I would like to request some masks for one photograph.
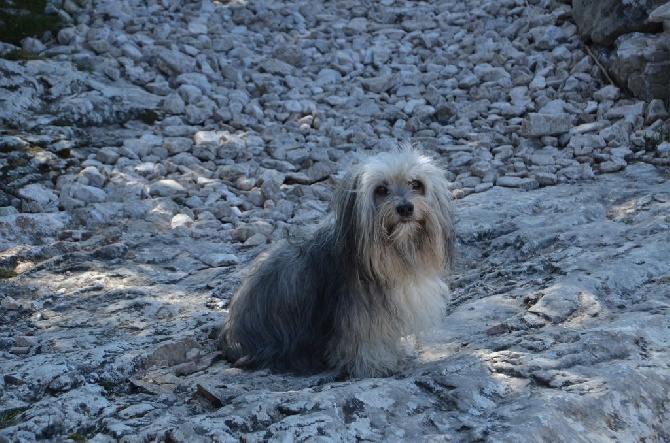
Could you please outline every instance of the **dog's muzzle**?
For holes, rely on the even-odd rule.
[[[413,216],[414,212],[414,205],[408,201],[404,201],[400,203],[395,207],[397,214],[402,218],[402,221],[408,221]]]

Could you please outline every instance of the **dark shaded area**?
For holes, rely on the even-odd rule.
[[[18,46],[23,38],[30,37],[40,38],[47,32],[56,32],[61,26],[60,18],[54,14],[46,14],[45,11],[47,0],[23,0],[19,1],[5,0],[0,0],[0,41],[10,43]]]

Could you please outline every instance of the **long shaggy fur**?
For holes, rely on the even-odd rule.
[[[406,355],[401,343],[401,337],[419,334],[444,317],[448,288],[442,278],[454,259],[454,231],[449,193],[443,172],[427,157],[408,145],[401,145],[397,151],[376,155],[352,170],[337,187],[334,198],[334,214],[301,244],[283,242],[259,263],[231,302],[228,319],[221,332],[220,347],[237,367],[263,367],[306,373],[332,368],[355,377],[386,376],[399,370]]]

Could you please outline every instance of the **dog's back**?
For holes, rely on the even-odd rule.
[[[342,280],[333,277],[333,268],[338,266],[338,259],[332,254],[334,238],[332,226],[325,225],[302,244],[283,242],[264,259],[257,263],[249,278],[231,301],[228,320],[220,336],[220,346],[229,361],[237,366],[265,368],[302,373],[320,372],[328,366],[326,356],[327,344],[333,331],[334,313]]]

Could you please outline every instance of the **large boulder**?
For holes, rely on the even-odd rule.
[[[123,80],[111,81],[101,81],[84,71],[77,70],[73,64],[67,61],[47,60],[11,61],[0,58],[0,88],[2,92],[0,99],[0,123],[21,127],[32,126],[45,121],[53,121],[60,125],[94,126],[125,123],[130,120],[146,117],[151,119],[160,102],[160,97],[135,86]]]
[[[621,35],[633,32],[651,32],[662,27],[658,23],[652,23],[648,21],[649,14],[658,7],[667,2],[667,0],[573,0],[573,16],[581,37],[599,44],[610,45]]]
[[[670,73],[670,34],[666,33],[660,35],[637,33],[622,35],[617,39],[614,51],[610,52],[609,63],[610,73],[615,81],[626,88],[635,96],[647,101],[653,99],[670,100],[670,85],[668,79],[668,73]]]
[[[573,18],[579,29],[579,34],[585,41],[594,43],[601,61],[615,82],[634,96],[646,100],[659,99],[667,101],[670,97],[667,75],[670,69],[670,35],[660,32],[669,13],[670,3],[666,0],[573,0]]]

